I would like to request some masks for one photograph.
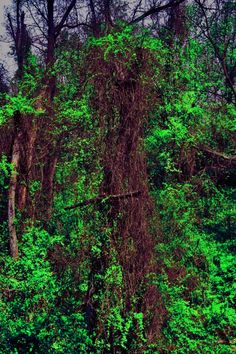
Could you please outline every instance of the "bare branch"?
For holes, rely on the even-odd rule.
[[[137,23],[154,14],[156,14],[169,8],[177,6],[184,2],[186,0],[180,0],[172,1],[170,0],[167,4],[163,5],[157,7],[155,6],[151,8],[135,19],[132,20],[128,23],[131,24]]]
[[[35,1],[31,0],[31,3],[32,5],[36,10],[41,17],[47,22],[47,18],[45,14],[40,8]],[[26,5],[28,9],[31,7]]]
[[[141,4],[142,4],[142,0],[140,0],[136,6],[135,7],[133,11],[133,13],[131,21],[132,22],[135,18],[139,8],[140,8]]]
[[[65,207],[64,210],[69,210],[74,209],[78,207],[85,206],[92,204],[98,203],[102,202],[106,200],[112,200],[116,199],[120,200],[128,198],[137,197],[138,197],[141,195],[141,191],[133,191],[135,192],[131,192],[123,194],[111,195],[107,195],[103,194],[93,198],[78,203],[74,205]]]
[[[69,24],[65,23],[62,27],[63,28],[73,29],[77,28],[81,26],[83,26],[87,27],[91,29],[92,27],[92,26],[85,22],[80,22],[76,24]]]
[[[56,26],[55,31],[55,37],[59,37],[57,36],[61,33],[60,32],[70,13],[76,4],[76,0],[72,0],[70,4],[66,10],[59,24]]]
[[[204,34],[205,36],[209,41],[212,46],[216,56],[218,59],[222,68],[226,81],[228,84],[228,85],[232,92],[235,99],[236,101],[236,91],[233,82],[231,81],[230,74],[229,74],[225,59],[225,56],[227,51],[228,50],[224,51],[224,55],[221,55],[220,51],[217,45],[214,41],[210,33],[210,26],[208,18],[206,13],[206,9],[202,3],[198,0],[196,0],[196,2],[200,8],[204,18],[205,19],[206,31]]]
[[[35,27],[37,27],[40,32],[45,39],[47,39],[47,36],[43,30],[40,26],[39,24],[34,17],[34,16],[30,7],[29,5],[28,10],[33,21],[35,25]]]
[[[92,13],[92,24],[95,25],[97,21],[95,7],[94,2],[95,1],[91,0],[89,1],[89,5]]]
[[[110,10],[110,0],[103,0],[104,11],[105,21],[108,25],[112,26],[112,22]]]
[[[196,147],[197,149],[207,153],[217,158],[221,158],[226,161],[232,163],[236,163],[236,155],[233,155],[229,156],[224,154],[224,153],[216,151],[212,149],[205,145],[200,145]]]
[[[13,25],[12,20],[12,19],[9,13],[7,15],[9,23],[11,34],[15,44],[15,47],[17,43],[16,42],[16,38]]]

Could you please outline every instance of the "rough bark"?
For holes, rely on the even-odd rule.
[[[24,117],[23,122],[24,120],[24,127],[22,127],[24,134],[24,138],[22,144],[22,157],[21,166],[22,182],[19,186],[18,197],[18,206],[20,211],[24,211],[28,195],[28,191],[29,185],[32,175],[33,154],[37,135],[37,127],[34,121],[34,117]]]
[[[50,156],[49,157],[44,167],[44,171],[42,189],[42,198],[41,202],[42,204],[41,208],[43,213],[42,217],[47,220],[51,218],[53,200],[54,178],[56,170],[56,166],[58,159],[59,155],[58,152],[56,152]]]
[[[14,117],[15,121],[15,136],[13,144],[11,163],[12,163],[12,171],[10,179],[9,189],[8,196],[8,222],[10,246],[10,253],[13,258],[18,258],[18,243],[16,229],[15,221],[16,211],[16,196],[17,182],[18,178],[17,178],[19,166],[20,158],[20,150],[22,133],[18,125],[20,117],[20,113],[16,112]]]
[[[186,20],[187,20],[186,15],[186,4],[183,2],[178,5],[169,9],[169,19],[168,23],[172,36],[172,40],[171,38],[172,42],[174,38],[179,40],[182,44],[184,44],[188,36],[188,32]]]

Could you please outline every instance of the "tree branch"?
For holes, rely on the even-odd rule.
[[[74,209],[78,207],[85,206],[102,202],[106,200],[116,200],[116,199],[120,200],[128,198],[137,197],[138,197],[141,195],[141,191],[133,191],[135,192],[131,192],[123,194],[111,195],[107,195],[103,194],[98,196],[70,206],[65,207],[64,210],[69,210]]]
[[[201,146],[197,146],[197,149],[210,154],[214,156],[215,157],[222,158],[222,159],[232,163],[236,163],[236,155],[232,155],[230,156],[226,155],[223,153],[216,151],[212,149],[207,146],[203,145],[199,145]]]
[[[76,0],[72,0],[70,4],[66,10],[60,22],[56,27],[55,30],[55,37],[59,37],[57,36],[59,35],[62,28],[70,13],[74,7],[76,3]]]
[[[105,21],[107,25],[108,24],[110,26],[114,25],[112,23],[112,22],[110,10],[110,0],[103,0],[104,10]]]
[[[45,21],[46,22],[47,22],[47,18],[45,14],[40,8],[35,1],[31,1],[32,6],[35,8],[38,13]],[[26,1],[26,5],[29,11],[30,5],[29,7]]]
[[[170,0],[167,4],[163,5],[157,7],[155,6],[151,8],[135,19],[134,19],[129,22],[129,24],[132,24],[137,23],[141,21],[147,17],[158,13],[171,7],[174,7],[179,5],[185,1],[186,0],[178,0],[172,1]]]
[[[8,19],[11,32],[12,37],[16,47],[17,44],[16,41],[16,38],[13,25],[11,15],[8,13],[7,15]]]
[[[37,27],[40,32],[45,39],[46,39],[48,38],[44,31],[42,29],[39,24],[36,20],[33,14],[31,8],[30,10],[30,6],[29,5],[28,10],[33,21],[35,25],[35,27]],[[32,28],[32,25],[31,26]]]
[[[77,28],[81,26],[84,26],[89,28],[92,29],[92,26],[85,22],[80,22],[76,24],[66,24],[66,23],[61,27],[64,28],[73,29]]]
[[[225,55],[221,55],[220,51],[217,45],[217,43],[215,43],[210,33],[210,26],[207,15],[206,10],[206,9],[202,3],[198,0],[196,0],[196,2],[200,8],[202,12],[203,16],[205,20],[206,29],[206,33],[204,33],[205,37],[208,39],[212,46],[216,56],[218,59],[222,68],[227,84],[228,82],[228,87],[230,88],[235,99],[236,101],[236,91],[234,85],[234,84],[231,80],[226,63],[225,58],[227,51],[223,54]]]
[[[133,13],[131,21],[132,22],[135,18],[139,8],[141,6],[142,2],[142,0],[140,0],[136,6],[135,7],[133,11]]]

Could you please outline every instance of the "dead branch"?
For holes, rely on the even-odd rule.
[[[123,194],[109,195],[103,194],[93,198],[77,203],[71,206],[68,206],[63,209],[65,210],[69,210],[74,209],[78,207],[85,206],[102,202],[106,200],[116,200],[116,199],[120,200],[128,198],[137,197],[138,197],[141,195],[141,191],[133,191],[135,192],[131,192]]]
[[[236,155],[229,156],[224,154],[224,153],[219,152],[212,149],[204,145],[201,145],[196,147],[197,149],[210,154],[215,157],[222,158],[222,159],[232,163],[236,163]]]
[[[131,20],[129,23],[130,24],[132,24],[137,23],[141,21],[147,17],[151,16],[152,15],[160,13],[160,12],[165,10],[169,8],[177,6],[184,2],[186,0],[177,0],[175,1],[169,1],[167,4],[159,6],[156,7],[156,6],[151,7],[148,11],[144,12],[143,14],[136,18]]]

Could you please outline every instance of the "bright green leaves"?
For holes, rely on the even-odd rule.
[[[157,245],[158,259],[163,262],[163,274],[157,276],[157,282],[168,309],[168,316],[167,325],[164,329],[167,341],[172,347],[172,353],[184,353],[189,350],[200,353],[230,353],[233,348],[235,321],[235,312],[234,308],[236,265],[234,253],[235,244],[233,236],[235,232],[233,191],[224,189],[219,190],[206,175],[201,175],[202,184],[199,192],[199,179],[193,180],[189,183],[181,183],[164,184],[156,197],[160,213],[164,242]],[[232,345],[225,345],[220,333],[224,333]]]
[[[172,136],[178,146],[179,145],[185,141],[186,141],[186,137],[188,133],[188,129],[187,128],[183,123],[180,118],[175,117],[171,117],[170,116],[168,126],[169,124],[170,130],[169,130],[172,134]]]
[[[124,26],[124,28],[120,31],[115,31],[105,36],[97,38],[91,38],[88,43],[89,47],[93,47],[93,46],[102,48],[104,51],[104,58],[105,60],[109,60],[109,54],[112,54],[116,56],[114,57],[119,57],[120,55],[124,57],[131,49],[130,47],[131,43],[131,41],[134,41],[133,30],[133,28],[128,26]],[[133,53],[134,55],[134,60],[135,58],[135,53]]]
[[[127,26],[127,24],[123,24],[120,29],[116,29],[107,35],[97,38],[90,38],[88,42],[88,48],[97,47],[101,49],[103,53],[104,62],[113,63],[115,60],[130,69],[135,62],[137,66],[141,63],[137,53],[141,49],[149,53],[149,57],[146,58],[150,66],[154,70],[158,73],[159,71],[159,67],[165,63],[165,59],[168,52],[168,50],[159,39],[153,38],[144,30],[137,31],[131,26]],[[154,57],[155,58],[157,65],[153,62]]]
[[[44,110],[41,108],[37,108],[36,101],[37,103],[37,98],[30,98],[26,96],[21,92],[19,92],[17,96],[12,96],[6,95],[5,99],[6,99],[7,103],[2,107],[0,109],[0,124],[4,124],[7,120],[13,116],[16,111],[20,111],[21,114],[28,115],[40,116],[44,114]]]
[[[2,267],[0,274],[1,297],[0,301],[1,345],[1,351],[6,352],[13,348],[17,354],[22,346],[27,353],[33,352],[62,353],[66,351],[71,354],[77,352],[88,352],[88,346],[91,346],[92,342],[87,330],[83,314],[79,310],[74,311],[74,307],[78,308],[81,303],[80,299],[68,299],[69,303],[64,302],[64,308],[60,308],[60,301],[65,296],[64,291],[64,286],[66,286],[66,291],[70,290],[71,284],[65,273],[64,278],[59,279],[53,270],[52,265],[49,260],[49,250],[53,251],[55,246],[64,246],[62,237],[58,235],[50,235],[44,230],[37,228],[28,228],[21,241],[21,256],[17,262],[9,257],[1,259]],[[80,288],[81,293],[83,293],[85,284],[81,283]]]
[[[63,103],[61,102],[57,102],[58,106],[58,122],[59,126],[62,125],[62,128],[64,132],[65,131],[71,128],[71,125],[81,125],[82,127],[87,125],[91,126],[92,122],[91,121],[91,114],[87,95],[83,95],[81,99],[79,99],[71,101],[67,101]]]
[[[0,162],[0,187],[4,187],[5,186],[5,182],[7,178],[9,178],[11,174],[13,169],[11,164],[7,161],[7,157],[4,155],[2,155]]]
[[[45,114],[45,122],[50,121],[49,142],[58,149],[59,155],[54,182],[54,212],[46,227],[49,232],[41,228],[28,228],[20,240],[21,258],[16,262],[7,257],[1,260],[0,283],[3,294],[0,299],[1,327],[3,334],[3,353],[23,347],[26,352],[57,353],[84,353],[123,352],[152,353],[159,346],[160,352],[183,353],[224,353],[228,348],[216,345],[220,339],[217,331],[222,331],[233,341],[232,329],[235,325],[235,312],[232,306],[235,295],[235,262],[232,251],[235,246],[232,240],[235,214],[232,200],[233,190],[216,186],[214,159],[199,149],[203,143],[223,153],[233,154],[232,133],[235,128],[235,107],[222,99],[212,99],[215,92],[222,93],[224,82],[215,67],[209,67],[211,55],[204,43],[196,40],[189,40],[186,46],[180,47],[175,43],[171,46],[143,31],[124,25],[107,35],[90,39],[79,51],[72,48],[58,49],[55,55],[56,61],[49,74],[57,78],[55,94],[52,104],[52,116]],[[109,221],[110,207],[108,199],[65,211],[65,207],[94,198],[103,191],[104,137],[109,140],[123,117],[128,118],[129,107],[118,100],[121,91],[128,87],[130,91],[140,90],[140,97],[145,93],[150,104],[143,117],[146,125],[144,130],[149,175],[160,218],[159,227],[151,225],[157,244],[155,249],[159,268],[156,273],[147,276],[157,288],[167,310],[158,324],[161,334],[166,335],[150,347],[144,332],[148,321],[141,311],[140,300],[144,295],[142,283],[138,293],[127,300],[125,281],[135,273],[124,273],[119,252],[123,252],[117,229],[120,220]],[[37,108],[37,93],[42,83],[42,71],[35,57],[31,57],[17,96],[6,96],[7,101],[0,111],[0,124],[9,120],[17,109],[25,115],[39,116],[45,112]],[[12,168],[4,156],[0,163],[0,184],[3,195]],[[37,208],[37,196],[43,187],[36,178],[28,184],[32,205]],[[4,223],[0,230],[6,255],[7,228]],[[38,179],[43,163],[41,159],[33,171]],[[132,239],[127,245],[126,254],[136,251]],[[109,112],[104,105],[113,103],[114,97],[118,101]],[[33,152],[37,158],[40,153],[40,141]],[[92,323],[90,311],[94,306],[96,321]],[[116,140],[111,139],[111,156],[116,147]],[[99,96],[99,89],[106,90],[106,96]],[[98,64],[92,75],[90,71],[94,62]],[[100,86],[95,80],[106,77]],[[100,125],[105,132],[102,137]],[[134,100],[131,104],[142,104]],[[92,335],[87,329],[92,327]],[[6,209],[4,202],[1,211]]]
[[[212,99],[212,92],[222,89],[222,81],[219,85],[219,78],[212,76],[206,68],[207,64],[202,60],[206,49],[202,43],[190,39],[187,45],[183,49],[176,44],[170,48],[168,54],[162,58],[163,62],[154,76],[156,83],[157,99],[153,104],[149,119],[149,126],[145,140],[145,144],[148,155],[148,163],[150,170],[151,179],[157,181],[157,175],[160,183],[165,179],[177,178],[187,179],[198,172],[197,166],[207,164],[206,159],[210,156],[205,156],[201,150],[201,145],[206,145],[210,148],[221,152],[224,145],[226,155],[234,155],[234,149],[232,133],[235,129],[235,107],[222,98],[218,100]]]
[[[2,333],[8,333],[8,339],[11,340],[15,337],[25,334],[26,337],[35,336],[37,332],[37,328],[40,321],[45,322],[47,315],[47,311],[53,308],[54,301],[59,289],[58,284],[50,268],[49,262],[45,258],[48,248],[53,242],[52,238],[45,231],[37,229],[29,229],[24,236],[21,249],[24,254],[16,263],[9,257],[4,260],[2,271],[0,275],[0,280],[2,291],[2,304],[10,297],[11,301],[8,305],[8,311],[1,317]]]
[[[123,281],[122,269],[121,266],[114,264],[112,264],[106,271],[104,279],[107,284],[111,285],[113,284],[117,286],[121,286]]]
[[[20,93],[21,92],[22,92],[28,97],[34,97],[36,92],[40,90],[42,86],[45,73],[39,62],[38,58],[34,55],[31,54],[28,58],[27,60],[27,64],[24,69],[24,73],[23,78],[19,84]]]
[[[53,70],[53,75],[55,75],[57,79],[57,92],[55,101],[58,103],[64,103],[68,102],[73,103],[73,101],[78,94],[81,88],[80,77],[81,58],[80,58],[83,54],[72,48],[66,50],[58,49],[57,54],[57,59],[54,65]]]

